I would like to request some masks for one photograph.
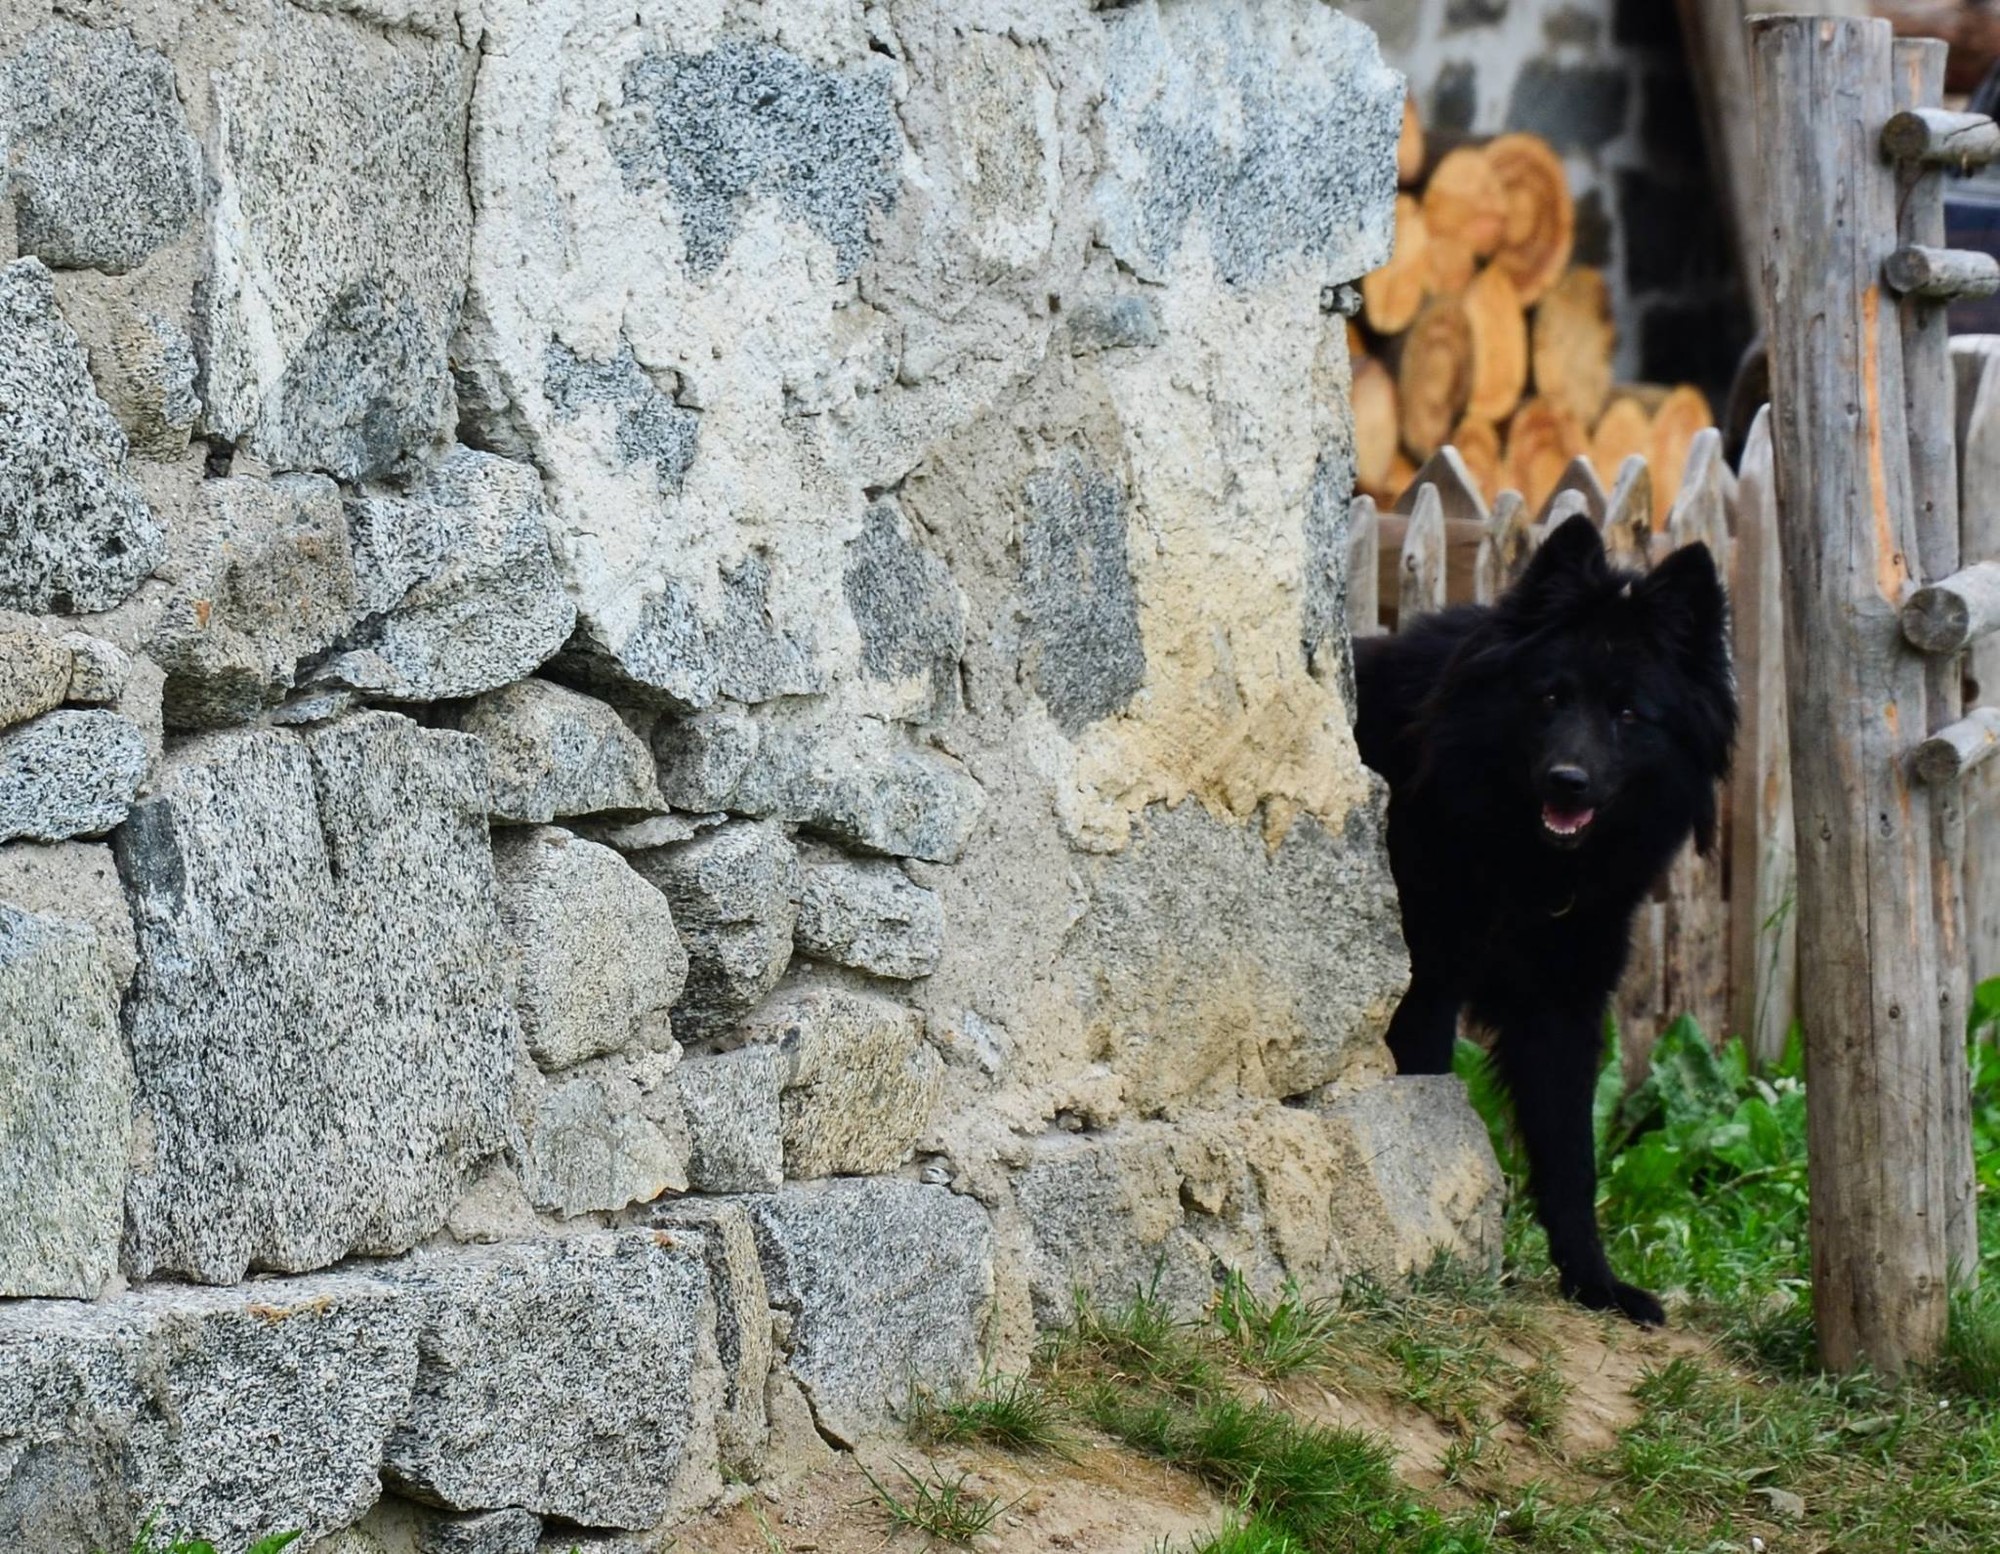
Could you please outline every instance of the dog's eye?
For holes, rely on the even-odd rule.
[[[1552,712],[1556,710],[1559,704],[1559,696],[1553,692],[1546,692],[1540,698],[1540,706],[1545,711]]]
[[[1629,725],[1638,722],[1638,716],[1634,708],[1627,706],[1619,709],[1616,717],[1621,724]]]

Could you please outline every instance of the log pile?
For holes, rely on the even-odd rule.
[[[1573,265],[1574,205],[1560,158],[1541,137],[1518,132],[1483,141],[1428,139],[1413,105],[1407,105],[1397,156],[1396,236],[1391,260],[1363,280],[1361,321],[1348,332],[1353,369],[1358,488],[1385,509],[1396,505],[1419,466],[1448,444],[1456,448],[1488,504],[1505,488],[1520,491],[1531,514],[1540,513],[1575,458],[1588,458],[1608,488],[1628,455],[1645,455],[1654,479],[1652,512],[1664,522],[1695,434],[1713,422],[1708,404],[1695,388],[1616,383],[1613,368],[1616,329],[1604,276],[1595,268]]]

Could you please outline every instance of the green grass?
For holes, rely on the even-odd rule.
[[[156,1519],[149,1519],[131,1545],[131,1554],[218,1554],[214,1544],[208,1540],[195,1538],[176,1538],[170,1541],[159,1541],[156,1535]],[[303,1535],[299,1530],[269,1535],[251,1544],[244,1554],[279,1554],[297,1542]]]
[[[989,1529],[1006,1507],[990,1496],[976,1492],[969,1484],[970,1474],[949,1475],[934,1466],[922,1477],[898,1463],[897,1470],[903,1481],[901,1488],[892,1490],[866,1469],[862,1470],[893,1527],[915,1530],[937,1541],[957,1545],[967,1545]]]
[[[912,1410],[911,1430],[918,1439],[934,1444],[981,1442],[1012,1451],[1069,1455],[1072,1444],[1058,1399],[1027,1376],[1003,1375],[987,1378],[972,1395],[943,1402],[919,1395]]]
[[[1236,1364],[1267,1382],[1326,1368],[1336,1356],[1340,1314],[1337,1301],[1305,1299],[1289,1280],[1276,1301],[1263,1302],[1235,1270],[1227,1272],[1217,1300],[1215,1321]]]

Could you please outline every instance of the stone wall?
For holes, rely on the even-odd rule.
[[[1675,5],[1668,0],[1350,0],[1346,10],[1378,30],[1386,59],[1407,74],[1426,123],[1450,134],[1528,130],[1548,138],[1562,155],[1578,200],[1575,262],[1604,269],[1622,334],[1616,366],[1622,379],[1699,385],[1720,406],[1752,329],[1748,301],[1728,238],[1724,208],[1710,173]]]
[[[1379,1036],[1407,972],[1380,840],[1381,794],[1353,752],[1341,618],[1350,449],[1342,307],[1387,248],[1400,85],[1365,28],[1314,0],[1008,0],[974,9],[936,0],[0,0],[0,899],[0,1546],[66,1554],[123,1546],[146,1515],[235,1551],[263,1530],[303,1527],[316,1554],[529,1550],[670,1525],[740,1483],[894,1426],[913,1385],[945,1391],[1025,1360],[1036,1325],[1150,1282],[1193,1314],[1229,1266],[1268,1289],[1494,1251],[1498,1184],[1484,1136],[1451,1081],[1391,1081]]]

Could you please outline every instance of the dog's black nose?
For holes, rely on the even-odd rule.
[[[1583,768],[1573,765],[1559,765],[1550,769],[1547,775],[1549,786],[1555,795],[1568,798],[1581,798],[1588,792],[1590,785],[1590,776]]]

